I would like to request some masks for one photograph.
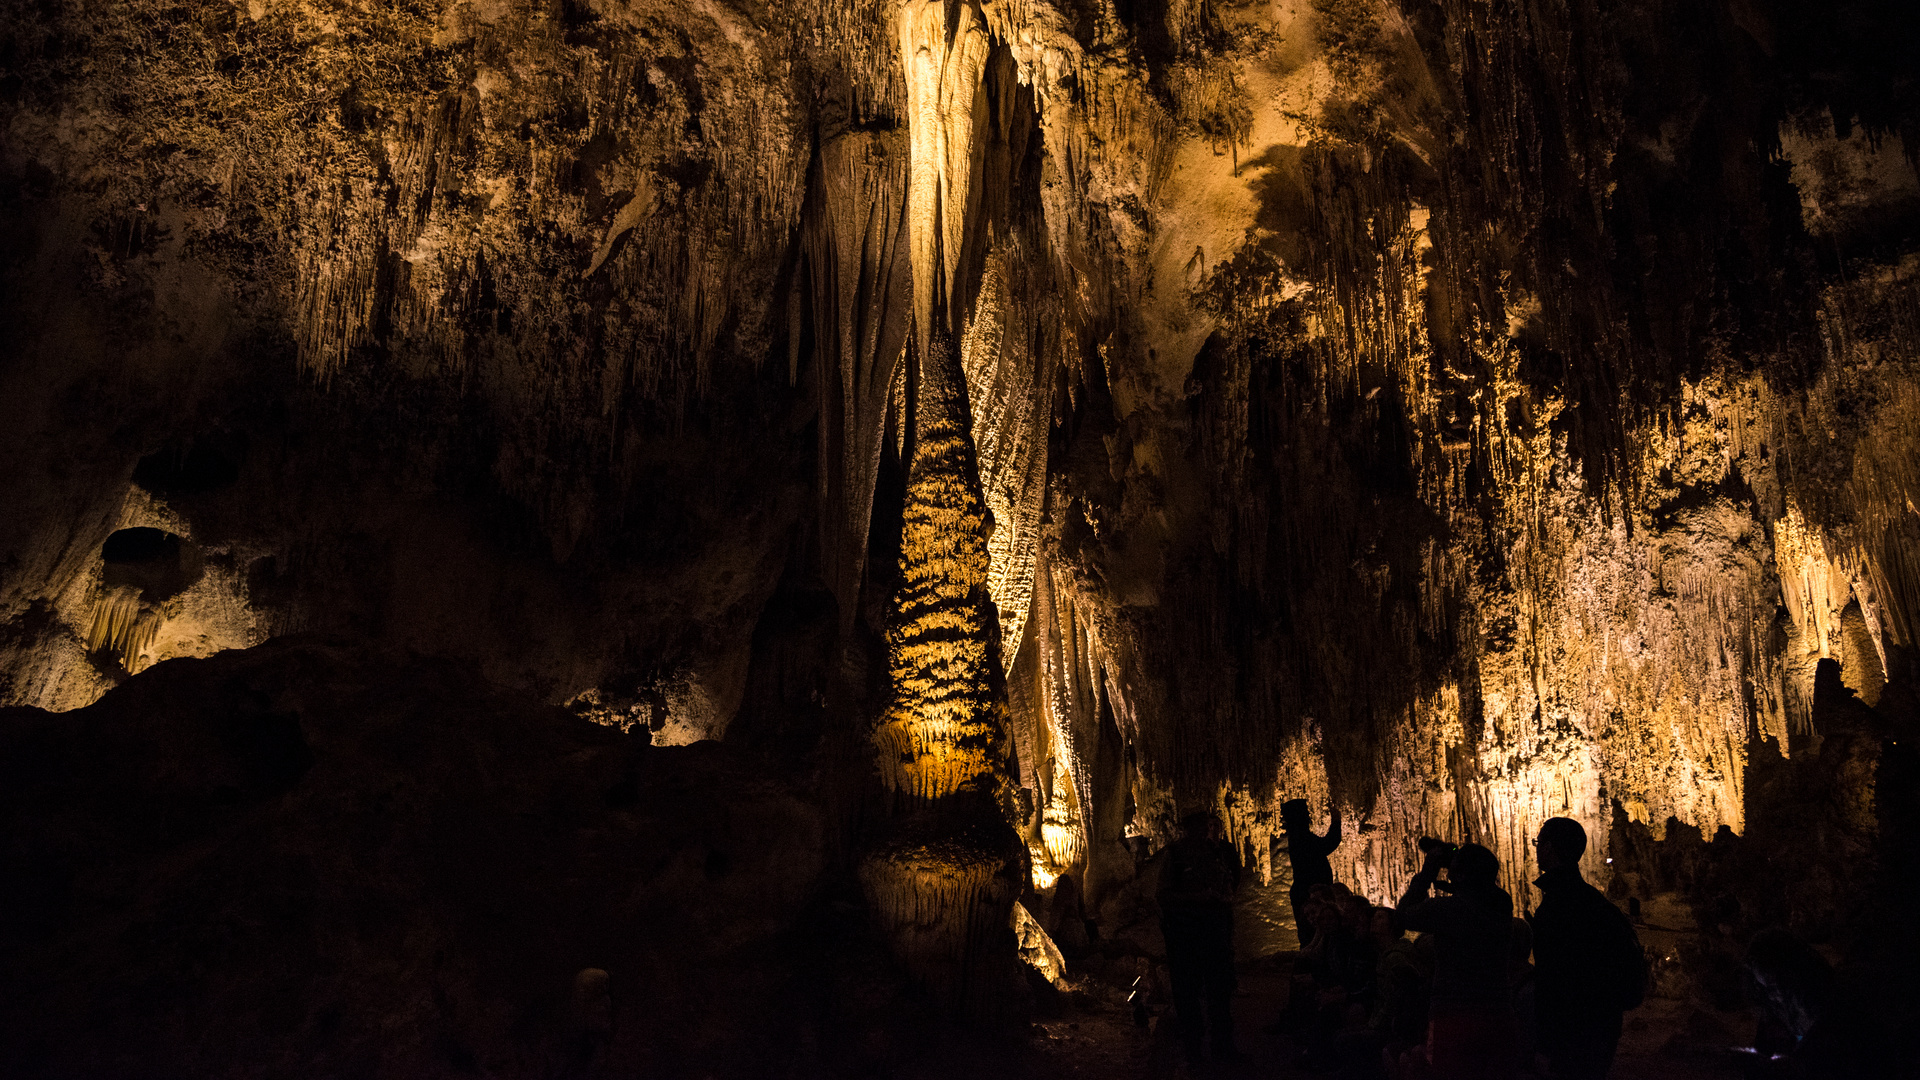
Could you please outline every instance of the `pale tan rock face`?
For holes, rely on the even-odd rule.
[[[1600,879],[1615,824],[1745,831],[1754,759],[1817,746],[1812,687],[1822,658],[1870,706],[1902,675],[1920,630],[1920,410],[1913,169],[1896,110],[1835,135],[1834,104],[1794,89],[1802,56],[1754,19],[1649,0],[1605,21],[1581,7],[1336,0],[1114,4],[1093,0],[319,4],[189,3],[162,36],[144,4],[49,4],[11,15],[4,184],[25,211],[9,227],[5,325],[19,357],[0,374],[10,519],[0,526],[0,687],[9,702],[76,708],[140,667],[321,626],[476,659],[489,675],[681,742],[724,737],[744,714],[757,624],[781,581],[817,578],[838,606],[826,714],[866,736],[894,690],[873,687],[921,385],[900,362],[909,337],[953,336],[985,511],[983,585],[992,601],[1028,850],[1042,879],[1074,873],[1094,904],[1134,873],[1126,837],[1165,839],[1179,809],[1214,804],[1266,871],[1277,800],[1303,796],[1367,824],[1335,859],[1377,901],[1398,893],[1423,832],[1488,843],[1519,894],[1538,822],[1564,813],[1585,823]],[[136,524],[168,528],[222,557],[128,658],[93,650],[107,534]],[[214,431],[245,432],[249,449],[233,486],[178,499],[126,492],[136,460]]]

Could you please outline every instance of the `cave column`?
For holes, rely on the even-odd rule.
[[[911,263],[913,332],[907,336],[908,364],[914,379],[899,583],[887,633],[893,698],[872,735],[879,772],[895,814],[861,865],[861,881],[898,958],[914,979],[955,1012],[986,1017],[1000,1012],[1015,969],[1011,906],[1031,882],[1026,847],[1010,823],[1022,817],[1015,805],[1000,607],[1027,593],[1013,546],[1017,521],[1026,523],[1018,538],[1030,547],[1038,503],[1026,489],[1045,469],[1030,428],[1045,422],[1046,410],[1030,401],[1044,386],[1022,367],[1018,379],[1000,370],[1009,308],[1001,263],[993,260],[978,282],[960,268],[970,229],[988,228],[978,207],[983,188],[981,143],[992,138],[986,86],[991,43],[979,5],[951,0],[910,0],[898,10],[896,29],[907,90],[906,244]],[[989,512],[988,474],[1007,520]],[[985,405],[985,428],[976,431],[975,405]],[[1003,530],[998,558],[992,545],[996,520]],[[960,316],[979,306],[965,327]]]

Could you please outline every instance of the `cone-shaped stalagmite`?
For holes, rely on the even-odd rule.
[[[901,581],[888,638],[894,698],[873,737],[881,776],[904,814],[862,864],[861,880],[900,961],[915,979],[946,1005],[974,1015],[993,1014],[1001,980],[1013,958],[1009,913],[1028,876],[1022,847],[996,804],[1007,785],[1003,682],[997,670],[995,633],[987,591],[987,524],[959,367],[946,334],[936,332],[923,356],[902,540]]]
[[[893,702],[876,735],[881,771],[889,788],[923,804],[965,790],[991,791],[998,783],[997,764],[1004,758],[1003,685],[997,674],[987,586],[989,559],[986,535],[989,529],[967,417],[966,395],[950,340],[937,333],[923,358],[903,526],[900,588],[889,633],[889,660],[895,689]]]

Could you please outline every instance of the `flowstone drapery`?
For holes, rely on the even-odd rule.
[[[843,633],[853,625],[860,591],[886,416],[910,322],[911,258],[906,204],[908,168],[906,140],[883,133],[846,130],[826,132],[809,173],[808,200],[802,213],[805,268],[818,364],[820,452],[818,493],[822,574],[838,602]],[[797,327],[789,332],[790,369],[797,368],[802,335]]]

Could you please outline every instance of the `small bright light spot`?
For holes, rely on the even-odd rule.
[[[1610,865],[1614,861],[1612,858],[1608,858],[1604,861]]]

